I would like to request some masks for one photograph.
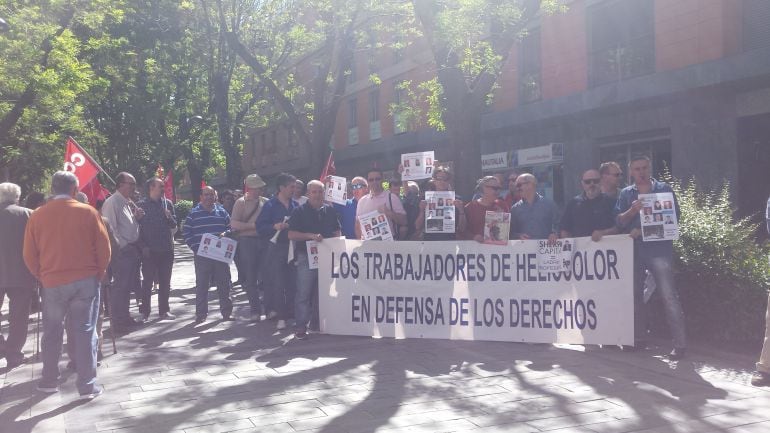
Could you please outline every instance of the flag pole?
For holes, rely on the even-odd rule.
[[[83,152],[84,156],[100,170],[100,173],[103,173],[109,181],[110,180],[113,184],[113,185],[117,186],[117,182],[111,178],[107,172],[95,161],[91,155],[82,148],[76,140],[70,136],[68,136],[68,140],[70,140]]]

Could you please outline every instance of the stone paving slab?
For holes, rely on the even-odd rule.
[[[179,248],[172,286],[172,311],[179,319],[159,322],[155,316],[150,323],[117,340],[119,353],[113,355],[109,341],[105,341],[105,358],[97,374],[107,392],[90,403],[78,402],[72,373],[65,372],[61,392],[48,396],[34,391],[42,366],[35,361],[9,372],[0,367],[0,433],[88,433],[321,432],[326,433],[389,432],[646,432],[719,432],[748,433],[770,432],[770,389],[748,385],[753,360],[743,356],[694,347],[686,360],[674,364],[664,359],[665,346],[632,353],[594,347],[432,340],[398,340],[312,334],[307,341],[294,341],[288,331],[276,331],[274,322],[249,323],[244,292],[235,289],[236,322],[218,321],[218,306],[212,290],[209,321],[194,327],[194,275],[189,253]],[[33,319],[26,351],[33,353],[35,324]]]

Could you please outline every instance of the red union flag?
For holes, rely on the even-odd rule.
[[[81,148],[77,142],[72,137],[67,137],[65,159],[63,169],[76,175],[79,181],[79,189],[82,190],[93,180],[100,171],[99,167],[85,150]]]
[[[332,176],[336,174],[336,168],[333,157],[333,150],[331,150],[327,162],[322,171],[319,179],[324,183],[327,176]]]
[[[173,188],[173,171],[170,169],[164,179],[164,196],[173,203],[176,203],[176,200]]]

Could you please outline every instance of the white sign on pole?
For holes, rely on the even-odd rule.
[[[569,269],[558,273],[542,273],[537,270],[537,241],[512,241],[504,248],[467,241],[406,242],[388,243],[335,239],[325,240],[319,246],[319,302],[322,333],[403,338],[427,338],[575,344],[634,344],[633,275],[633,241],[627,236],[605,236],[600,243],[587,238],[574,239],[574,259]]]
[[[429,151],[425,152],[421,152],[402,154],[401,157],[401,163],[403,170],[401,174],[401,180],[404,181],[426,179],[432,177],[435,158],[434,157],[434,151]]]
[[[237,241],[226,237],[222,237],[212,234],[203,234],[196,254],[199,256],[208,258],[225,263],[232,263],[234,258],[235,253],[237,246]]]

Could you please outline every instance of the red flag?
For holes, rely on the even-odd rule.
[[[164,179],[164,195],[166,199],[171,201],[172,203],[176,203],[176,200],[173,188],[173,171],[170,169]]]
[[[94,179],[101,169],[86,151],[80,147],[78,143],[72,138],[68,136],[66,144],[65,160],[63,170],[73,172],[79,180],[80,190],[82,190]]]
[[[327,176],[331,176],[336,174],[336,169],[333,157],[333,151],[331,151],[326,164],[323,170],[319,179],[324,182]]]
[[[84,188],[81,190],[89,197],[89,204],[96,207],[98,201],[102,201],[106,200],[107,196],[109,195],[109,191],[103,187],[97,177],[93,177],[95,178]]]
[[[207,187],[207,185],[205,181],[206,180],[201,180],[201,189],[203,189]]]

